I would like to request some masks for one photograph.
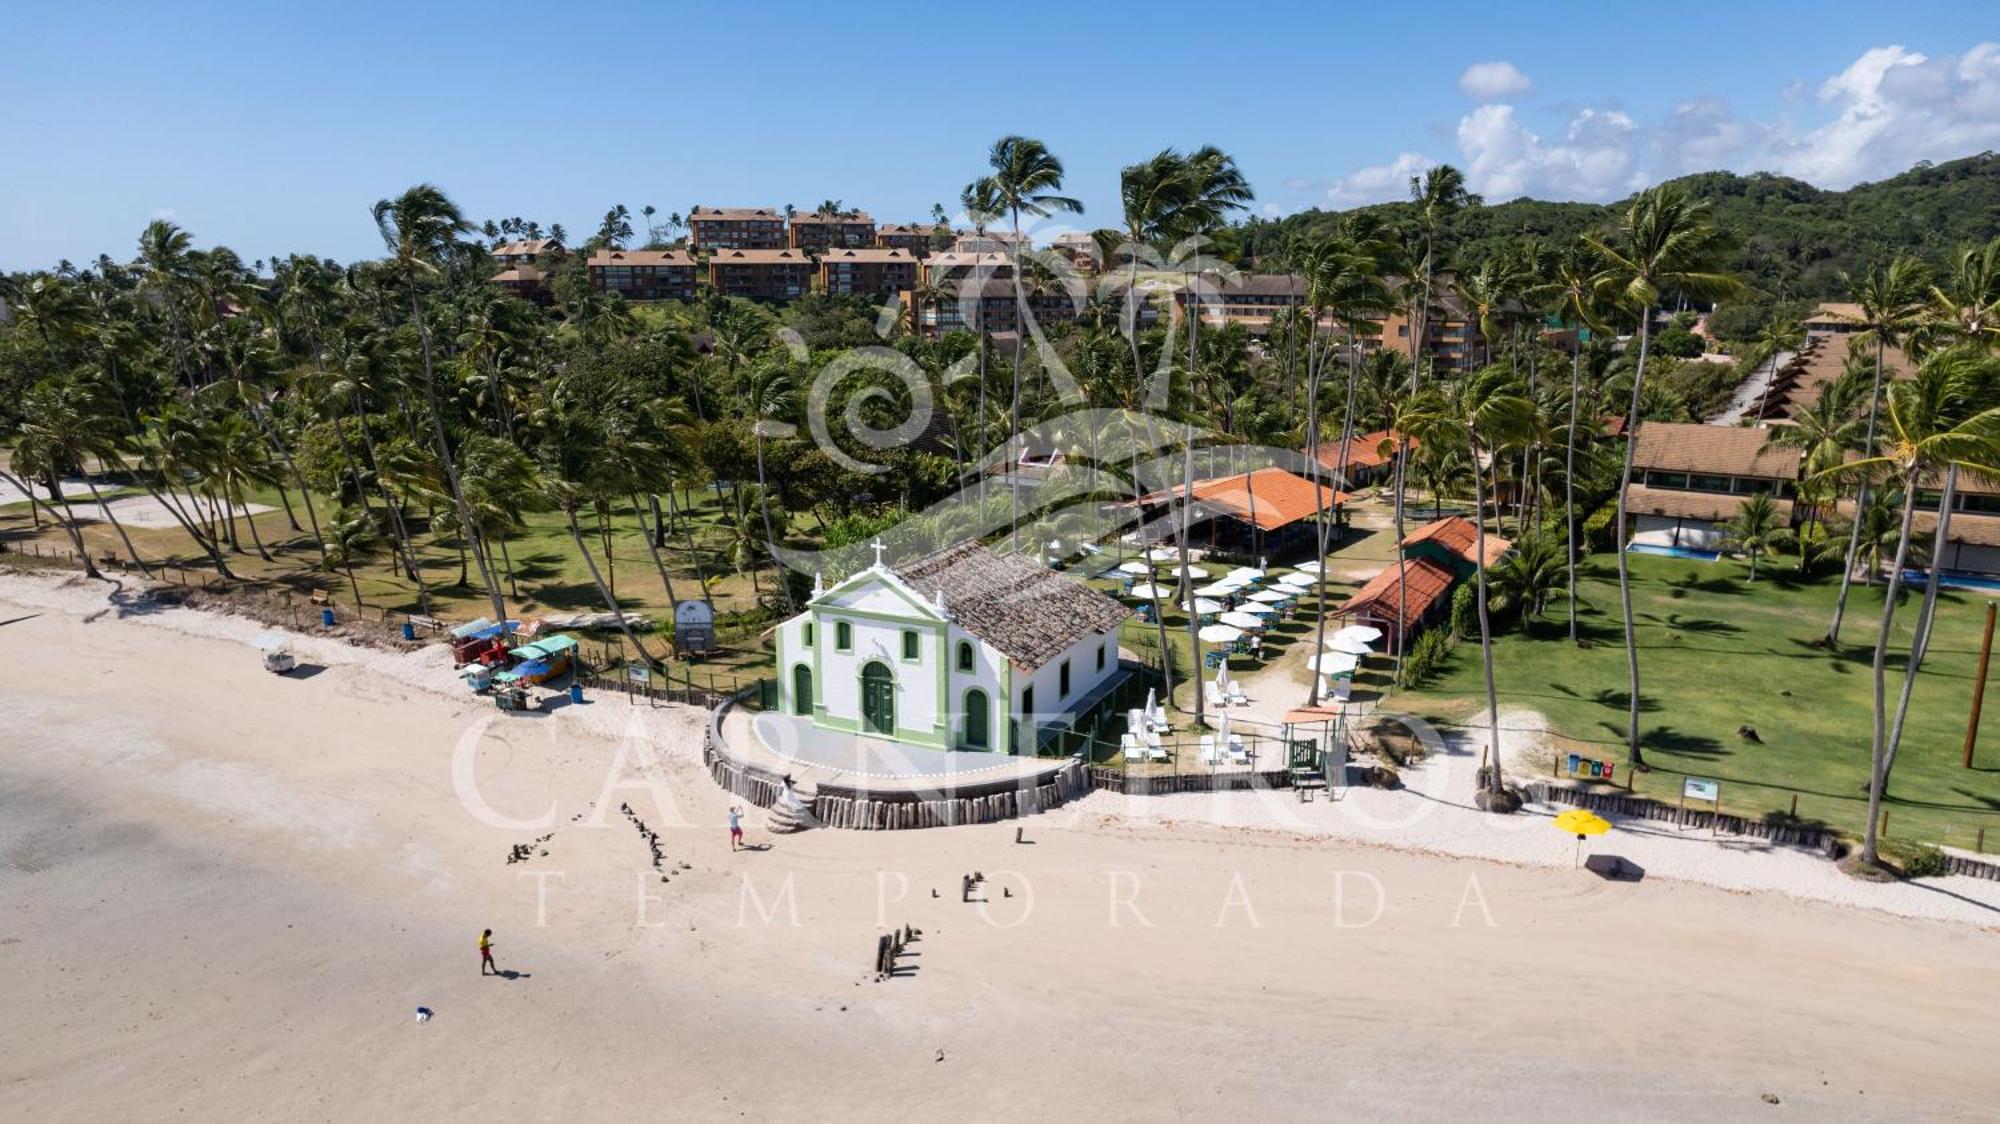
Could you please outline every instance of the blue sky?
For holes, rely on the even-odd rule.
[[[1595,4],[1171,3],[1136,6],[1022,3],[1000,10],[951,5],[352,3],[10,4],[0,9],[0,100],[12,125],[0,159],[0,269],[129,256],[140,228],[158,214],[250,258],[301,250],[346,259],[378,252],[367,206],[418,181],[438,182],[476,219],[519,214],[586,234],[613,202],[683,212],[691,205],[811,204],[834,197],[888,222],[922,217],[980,171],[988,143],[1009,131],[1042,137],[1065,162],[1087,226],[1115,225],[1117,169],[1161,147],[1216,143],[1237,157],[1270,214],[1398,196],[1407,174],[1437,160],[1459,164],[1487,196],[1608,199],[1663,177],[1714,167],[1781,170],[1833,187],[2000,145],[2000,13],[1988,5],[1824,0],[1810,6],[1747,3],[1671,8]]]

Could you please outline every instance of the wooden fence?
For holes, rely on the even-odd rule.
[[[1091,786],[1130,795],[1167,795],[1183,793],[1288,788],[1293,784],[1289,770],[1264,771],[1250,770],[1173,773],[1152,773],[1100,767],[1089,769]]]
[[[1643,797],[1595,791],[1537,780],[1528,786],[1531,797],[1538,802],[1554,802],[1634,818],[1672,823],[1681,828],[1708,829],[1717,833],[1767,840],[1773,844],[1819,851],[1829,857],[1838,857],[1847,847],[1844,837],[1831,829],[1801,825],[1780,819],[1755,819],[1707,810],[1687,808]],[[2000,865],[1946,852],[1944,856],[1945,873],[2000,881]]]

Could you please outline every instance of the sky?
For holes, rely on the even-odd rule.
[[[1234,156],[1258,192],[1253,211],[1267,216],[1402,197],[1410,174],[1440,161],[1458,165],[1486,198],[1615,199],[1666,177],[1714,169],[1783,172],[1832,189],[1892,175],[1916,163],[2000,149],[2000,5],[1919,0],[1699,5],[1211,2],[1013,4],[571,3],[34,3],[0,1],[0,102],[9,125],[0,148],[0,270],[131,257],[141,228],[158,216],[251,259],[302,251],[348,260],[381,252],[368,206],[420,181],[437,183],[475,220],[521,215],[586,237],[613,203],[669,215],[697,205],[811,206],[833,198],[885,222],[921,220],[982,171],[990,142],[1011,132],[1041,138],[1067,166],[1066,190],[1087,207],[1068,227],[1117,226],[1117,171],[1161,148],[1216,144]]]

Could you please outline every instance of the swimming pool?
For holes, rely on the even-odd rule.
[[[1939,580],[1942,587],[1987,591],[2000,591],[2000,577],[1969,574],[1950,571],[1941,571]],[[1905,569],[1903,580],[1906,585],[1920,587],[1928,580],[1926,571],[1915,569]]]
[[[1628,543],[1627,552],[1714,562],[1721,557],[1719,552],[1641,543]]]

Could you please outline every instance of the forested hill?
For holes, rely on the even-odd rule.
[[[1738,239],[1735,269],[1760,290],[1779,299],[1841,298],[1840,272],[1858,272],[1906,251],[1941,266],[1955,246],[2000,236],[2000,155],[1989,152],[1936,165],[1920,165],[1891,179],[1830,192],[1798,180],[1770,174],[1702,173],[1675,181],[1712,204],[1716,221]],[[1447,231],[1454,254],[1464,263],[1477,262],[1509,238],[1527,234],[1561,243],[1613,219],[1626,207],[1625,201],[1606,205],[1521,200],[1463,210],[1452,218]],[[1312,210],[1277,220],[1254,220],[1241,232],[1246,255],[1270,251],[1293,235],[1328,228],[1345,212]],[[1411,206],[1401,202],[1357,208],[1398,224],[1411,220]]]

